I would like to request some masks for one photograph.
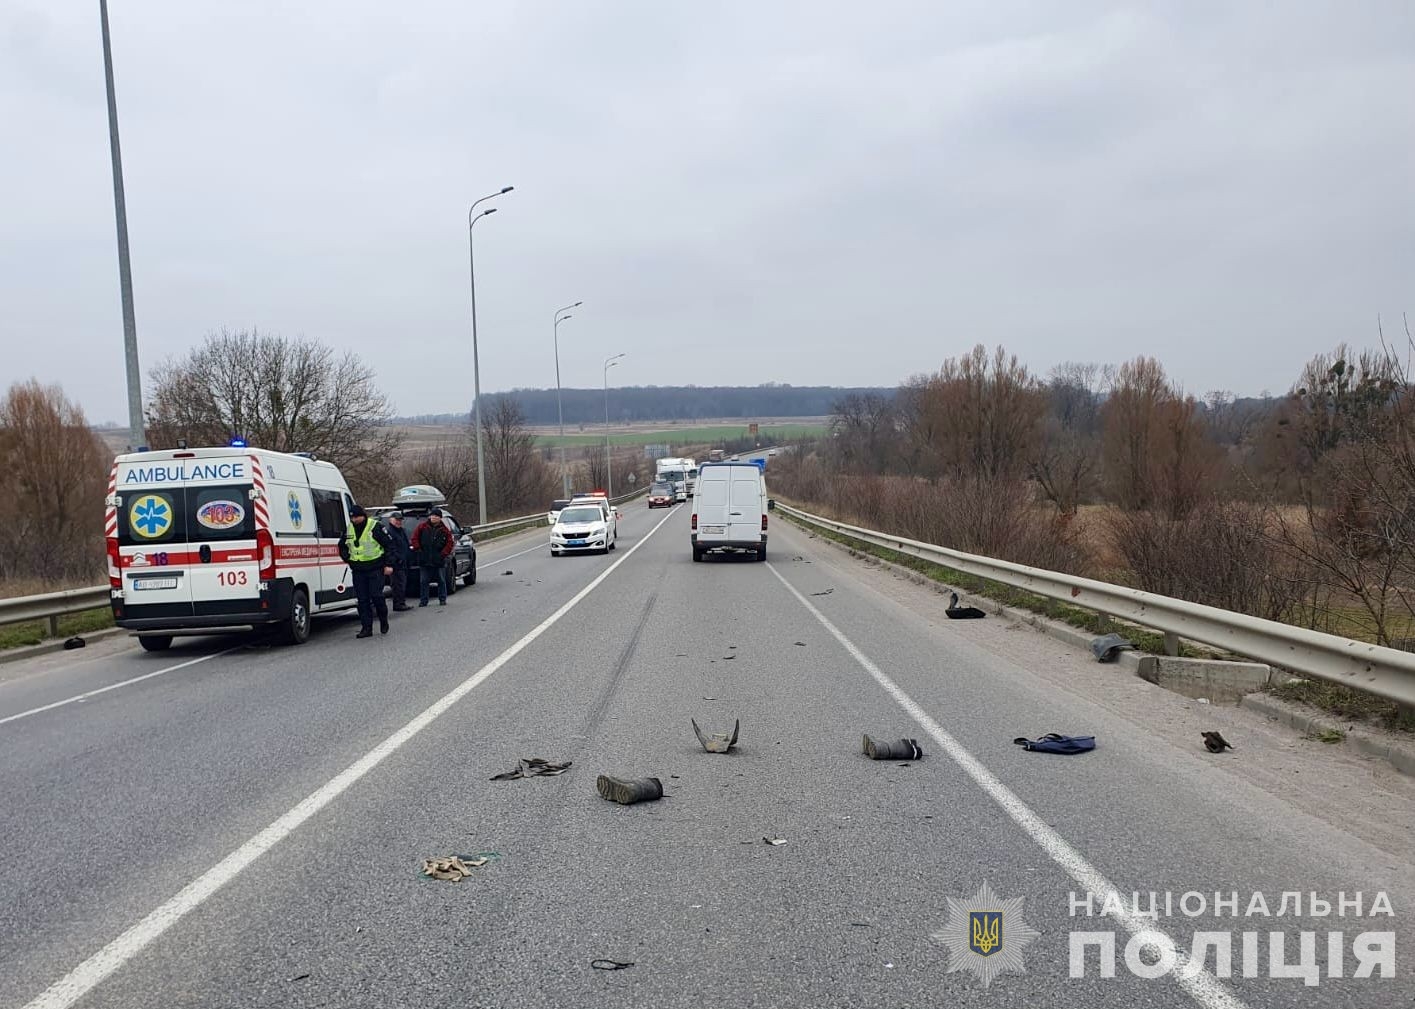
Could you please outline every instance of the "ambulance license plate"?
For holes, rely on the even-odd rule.
[[[137,590],[153,590],[176,589],[178,582],[177,578],[140,578],[132,580],[132,589]]]
[[[705,525],[703,528],[704,533],[711,534],[726,534],[726,527],[718,525]]]

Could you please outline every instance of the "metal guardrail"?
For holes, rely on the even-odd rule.
[[[478,534],[496,532],[537,523],[545,524],[546,516],[545,511],[532,515],[493,522],[482,525],[474,525],[465,527],[472,532],[474,539]]]
[[[104,585],[0,600],[0,626],[43,620],[48,620],[50,637],[58,636],[57,621],[59,617],[109,606],[110,588]],[[481,534],[545,524],[547,513],[541,512],[536,514],[468,527],[475,537]],[[646,492],[646,487],[612,499],[615,504],[630,500]]]
[[[0,599],[0,625],[20,623],[48,619],[50,636],[58,636],[57,621],[59,617],[108,606],[110,586],[104,585],[5,599]]]
[[[967,553],[851,525],[802,511],[777,501],[777,510],[805,524],[1073,605],[1205,644],[1242,656],[1370,693],[1406,705],[1415,705],[1415,654],[1130,588]]]

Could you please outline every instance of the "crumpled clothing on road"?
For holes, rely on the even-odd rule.
[[[452,856],[443,858],[425,859],[423,863],[422,874],[434,879],[458,882],[471,875],[474,868],[478,868],[488,863],[488,858],[483,856],[464,860],[461,856]]]
[[[572,766],[573,761],[553,762],[540,758],[524,758],[519,760],[516,767],[510,770],[491,777],[490,781],[511,780],[535,776],[556,776],[562,774]]]
[[[1220,753],[1227,749],[1235,749],[1218,731],[1203,731],[1201,734],[1203,738],[1206,749],[1214,753]]]
[[[1068,736],[1055,733],[1049,733],[1035,740],[1020,737],[1014,738],[1014,743],[1029,751],[1052,753],[1070,755],[1091,751],[1095,748],[1095,736]]]

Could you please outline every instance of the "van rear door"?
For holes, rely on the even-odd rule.
[[[160,468],[148,467],[146,471],[124,464],[117,474],[116,505],[117,535],[125,617],[131,618],[183,618],[192,616],[192,587],[186,559],[187,541],[186,489],[180,480],[169,483],[148,482],[147,475],[158,473]]]
[[[253,497],[253,461],[244,457],[227,467],[209,465],[192,467],[192,477],[186,484],[187,553],[194,612],[198,616],[260,611],[260,585],[256,530],[256,510],[258,503]]]
[[[728,517],[730,522],[729,539],[735,543],[759,542],[761,537],[761,519],[764,507],[760,472],[754,467],[735,467],[731,468]]]
[[[698,543],[725,542],[729,537],[730,530],[729,509],[730,473],[727,469],[712,467],[704,474],[700,480],[694,500],[694,512],[697,517]]]

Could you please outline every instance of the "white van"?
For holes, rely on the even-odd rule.
[[[197,634],[275,625],[287,642],[297,644],[309,638],[311,615],[356,606],[350,573],[338,554],[353,500],[339,468],[311,457],[237,447],[149,451],[118,456],[112,469],[106,503],[105,530],[114,623],[137,632],[141,645],[150,652],[168,649],[175,634]]]
[[[707,551],[727,549],[755,552],[757,561],[765,561],[769,510],[773,503],[768,500],[762,469],[754,463],[704,463],[699,470],[690,526],[693,561],[701,561]]]

